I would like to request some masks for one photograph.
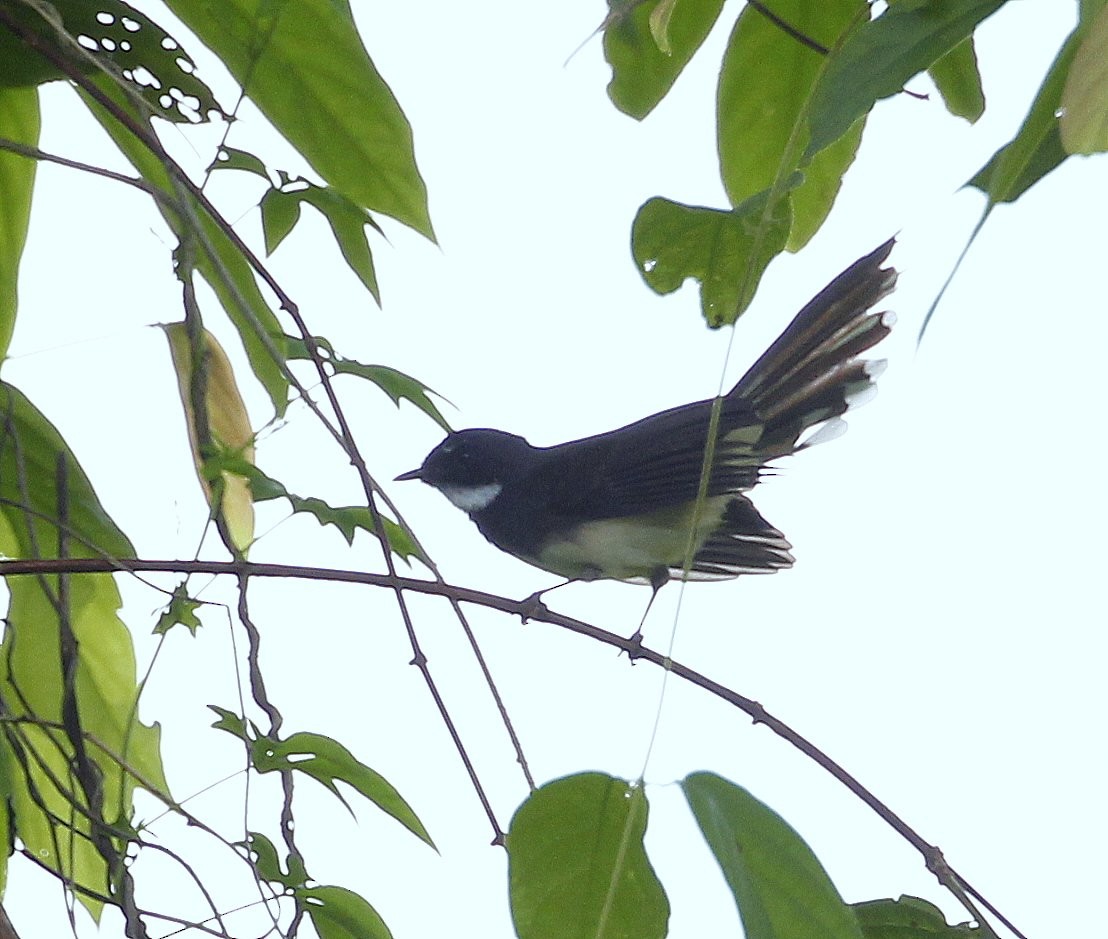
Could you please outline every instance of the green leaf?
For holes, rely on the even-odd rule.
[[[749,305],[762,275],[770,260],[783,249],[790,230],[789,210],[786,200],[780,200],[774,213],[768,209],[769,193],[765,191],[730,211],[688,206],[657,197],[644,204],[637,213],[632,232],[632,251],[641,274],[652,289],[661,294],[674,292],[690,277],[701,283],[701,309],[711,328],[732,324]]]
[[[224,115],[208,86],[197,76],[195,64],[179,42],[145,14],[120,0],[52,0],[51,5],[59,18],[65,34],[59,35],[55,27],[26,4],[7,4],[8,12],[21,24],[50,43],[81,72],[92,76],[103,68],[127,81],[132,93],[141,97],[151,113],[170,121],[196,123],[208,119],[211,114]],[[22,40],[0,26],[0,86],[11,84],[26,85],[64,77],[64,73],[43,57],[28,50]]]
[[[303,512],[311,515],[322,525],[334,525],[339,530],[351,545],[356,531],[360,529],[377,537],[370,510],[365,506],[334,507],[316,497],[300,497],[288,491],[284,485],[251,465],[240,460],[228,459],[219,466],[248,479],[253,500],[259,502],[280,498],[288,500],[294,512]],[[412,557],[427,561],[425,554],[405,528],[387,517],[382,517],[389,549],[407,562]]]
[[[517,935],[523,939],[648,939],[665,936],[670,906],[642,845],[649,811],[643,789],[602,773],[584,773],[551,782],[533,792],[514,815],[507,838],[511,908]]]
[[[803,169],[803,181],[789,195],[792,217],[792,224],[786,248],[790,251],[798,251],[814,236],[828,215],[840,190],[843,178],[854,160],[860,145],[866,121],[864,116],[837,140],[816,154]]]
[[[271,188],[265,194],[259,204],[267,256],[272,254],[293,228],[299,219],[301,212],[301,200],[298,193]]]
[[[335,374],[347,374],[368,380],[387,394],[398,407],[401,400],[407,400],[430,417],[448,434],[451,430],[450,425],[428,395],[442,396],[415,378],[388,366],[367,364],[344,358],[336,353],[328,342],[321,337],[314,337],[318,349]],[[286,354],[290,360],[311,360],[305,344],[299,337],[286,336]]]
[[[261,177],[268,182],[271,182],[270,175],[263,161],[253,153],[228,146],[222,146],[216,158],[208,168],[209,170],[228,169],[245,171]]]
[[[689,775],[681,784],[693,813],[735,897],[747,939],[863,939],[853,911],[843,901],[810,848],[784,820],[742,788],[714,774],[702,772]]]
[[[916,897],[903,896],[897,900],[887,899],[863,902],[852,905],[865,939],[971,939],[971,937],[989,935],[979,928],[968,924],[948,925],[940,909],[930,902]]]
[[[17,290],[19,266],[27,235],[37,162],[6,150],[0,150],[0,240],[0,361],[6,356],[14,328],[17,311]],[[0,136],[27,146],[37,146],[41,123],[37,90],[32,89],[0,88]]]
[[[168,5],[222,61],[269,120],[308,161],[325,181],[363,208],[389,215],[433,239],[425,186],[416,166],[410,126],[391,92],[367,54],[348,12],[330,0],[300,0],[294,3],[260,4],[253,0],[223,0],[215,5],[206,0],[168,0]]]
[[[191,598],[187,592],[187,587],[185,583],[181,583],[175,588],[171,599],[166,609],[160,616],[153,630],[154,634],[163,635],[169,632],[174,626],[180,624],[189,629],[190,633],[194,636],[202,624],[195,613],[203,604]]]
[[[335,886],[321,886],[296,889],[295,894],[298,907],[310,916],[314,927],[320,939],[391,939],[392,934],[374,908],[360,896],[350,890]]]
[[[732,205],[737,205],[800,169],[808,129],[804,120],[812,91],[825,65],[825,57],[795,39],[753,7],[745,6],[732,31],[724,57],[717,90],[717,140],[722,180]],[[773,6],[773,12],[813,40],[831,48],[865,8],[864,0],[826,0],[815,5],[807,0],[779,0]]]
[[[15,577],[7,579],[8,607],[0,650],[0,711],[16,733],[8,734],[8,747],[19,747],[22,757],[10,780],[13,832],[38,862],[96,893],[103,892],[108,866],[89,839],[89,815],[111,826],[130,817],[135,781],[169,800],[159,753],[159,728],[142,724],[136,719],[138,691],[135,660],[130,634],[118,617],[121,600],[114,579],[106,573],[66,576],[64,593],[59,576]],[[0,382],[0,555],[15,558],[58,557],[134,557],[133,548],[102,508],[89,481],[55,429],[16,388]],[[81,738],[97,779],[84,779],[100,796],[91,803],[75,780],[77,764],[70,734]],[[62,668],[62,612],[76,642],[74,674],[68,681]],[[100,904],[89,900],[87,905],[96,915]],[[64,720],[69,734],[56,730]]]
[[[1061,98],[1060,136],[1065,150],[1071,154],[1090,154],[1108,150],[1108,4],[1104,4],[1096,14],[1087,18],[1083,13],[1080,28],[1083,35],[1074,54]]]
[[[963,118],[974,124],[984,112],[985,101],[973,38],[967,37],[942,57],[932,64],[928,71],[944,101],[947,109],[953,115]]]
[[[302,860],[292,855],[286,859],[287,870],[282,868],[275,846],[265,835],[255,832],[248,832],[246,846],[259,877],[267,882],[280,884],[289,890],[295,890],[304,886],[308,879],[307,873]]]
[[[252,762],[257,772],[294,771],[304,773],[324,785],[350,810],[349,805],[335,784],[337,780],[347,784],[430,846],[435,846],[420,820],[392,785],[377,772],[359,761],[343,746],[331,738],[316,733],[300,732],[280,741],[261,736],[251,746]]]
[[[323,214],[331,228],[344,259],[380,306],[380,295],[371,252],[365,230],[367,224],[380,233],[381,229],[368,213],[342,194],[333,189],[309,184],[297,194],[302,201],[312,205]]]
[[[1014,201],[1069,156],[1062,144],[1056,115],[1061,106],[1061,97],[1071,64],[1082,39],[1082,32],[1080,24],[1066,40],[1051,66],[1022,125],[1014,138],[994,154],[988,163],[966,184],[978,188],[988,196],[990,205]]]
[[[666,94],[682,70],[710,32],[722,8],[722,0],[609,0],[610,14],[605,20],[603,44],[606,59],[612,67],[612,78],[608,86],[609,97],[619,110],[640,120],[650,113]]]
[[[808,153],[816,153],[841,136],[880,99],[896,94],[910,78],[929,67],[972,34],[974,27],[1004,4],[1005,0],[966,0],[962,2],[937,4],[930,0],[904,0],[889,6],[880,16],[857,29],[832,57],[813,97],[810,122],[811,130]]]
[[[283,347],[283,330],[260,290],[249,262],[224,232],[196,200],[179,192],[161,162],[105,109],[83,92],[82,98],[122,151],[143,177],[165,196],[156,202],[168,225],[182,242],[192,244],[199,238],[206,249],[196,252],[196,268],[212,288],[239,335],[255,376],[266,390],[277,414],[284,414],[288,400],[288,378],[274,355]],[[99,75],[95,82],[118,106],[138,120],[142,120],[130,101],[113,83]],[[188,210],[188,218],[174,209],[183,198]],[[200,231],[195,233],[191,218],[198,219]]]
[[[233,711],[214,705],[208,705],[208,708],[217,714],[219,719],[210,725],[215,729],[224,731],[241,740],[249,746],[260,736],[257,726],[251,724],[248,730],[245,719]]]

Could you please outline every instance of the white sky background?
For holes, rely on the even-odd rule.
[[[738,333],[724,383],[728,388],[803,303],[841,269],[897,231],[899,328],[880,350],[891,359],[877,399],[854,416],[847,436],[799,458],[757,491],[757,505],[796,545],[797,568],[777,576],[690,587],[683,604],[674,657],[766,705],[852,771],[1032,937],[1084,934],[1104,877],[1104,610],[1103,379],[1105,343],[1105,161],[1073,160],[987,224],[917,350],[921,319],[978,217],[984,198],[958,187],[1014,132],[1073,18],[1073,4],[1027,0],[1009,5],[978,33],[989,110],[974,129],[948,116],[937,96],[880,103],[831,221],[803,255],[775,261]],[[717,391],[729,334],[704,329],[694,286],[660,299],[642,284],[627,249],[634,210],[651,195],[723,207],[714,154],[714,82],[734,8],[655,113],[641,126],[611,108],[599,37],[563,68],[563,61],[604,15],[597,3],[561,4],[557,18],[518,4],[354,4],[367,47],[411,121],[441,249],[389,223],[390,244],[373,241],[385,311],[374,308],[310,211],[271,264],[312,325],[347,356],[408,370],[451,398],[455,426],[502,426],[543,445],[600,431]],[[418,675],[393,608],[382,592],[298,583],[252,587],[269,689],[293,729],[331,734],[392,781],[428,825],[441,857],[357,801],[358,822],[304,781],[299,836],[312,876],[365,894],[398,936],[509,936],[504,852],[487,846],[491,833]],[[192,557],[204,517],[163,336],[146,325],[180,318],[165,228],[142,197],[101,180],[44,165],[21,292],[21,318],[4,377],[30,394],[74,447],[108,507],[146,557]],[[673,783],[692,770],[711,769],[751,789],[806,836],[848,901],[917,893],[962,919],[912,850],[831,779],[745,716],[672,681],[647,778],[652,810],[647,845],[672,902],[672,937],[736,934],[736,912]],[[594,768],[633,778],[640,771],[658,703],[660,672],[553,628],[470,611],[538,780]],[[214,611],[198,639],[172,634],[151,678],[145,718],[162,720],[169,780],[179,800],[241,766],[234,742],[208,731],[207,703],[237,707],[226,619]],[[431,663],[505,827],[526,788],[445,604],[411,598]],[[522,598],[553,579],[498,552],[435,491],[397,483],[391,491],[450,581]],[[341,504],[359,501],[355,475],[300,407],[260,445],[259,463],[295,491]],[[431,422],[352,381],[342,385],[372,471],[382,481],[416,465],[442,435]],[[251,558],[379,570],[379,551],[365,538],[348,551],[338,536],[295,518],[265,536]],[[635,628],[648,592],[619,584],[580,584],[552,595],[552,607],[628,635]],[[23,937],[65,934],[60,892],[49,879],[15,862],[5,903]],[[123,168],[61,85],[47,90],[43,148]],[[254,182],[226,173],[213,189],[229,217],[260,244]],[[189,804],[234,836],[243,814],[241,777]],[[157,593],[124,583],[142,669],[150,659]],[[215,850],[204,866],[226,907],[251,901],[249,883]],[[665,648],[679,590],[664,590],[647,625],[646,643]],[[207,163],[214,132],[168,131],[183,160]],[[276,819],[273,779],[252,788],[252,825]],[[250,150],[271,140],[249,110],[229,141]],[[166,896],[139,899],[202,915],[168,876]],[[242,377],[258,425],[269,417],[263,396]],[[210,849],[165,820],[153,830]],[[287,149],[269,150],[271,164],[299,170]],[[223,78],[188,44],[219,95]],[[231,334],[211,311],[207,322],[237,354]],[[246,935],[260,933],[256,916],[230,921]],[[122,935],[119,917],[106,913],[103,935]],[[258,531],[283,517],[267,509]]]

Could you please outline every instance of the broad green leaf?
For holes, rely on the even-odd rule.
[[[19,266],[27,235],[37,162],[6,150],[0,150],[0,260],[0,362],[6,355],[14,328],[17,311],[17,290]],[[0,137],[29,146],[37,146],[41,122],[37,90],[26,88],[0,88]]]
[[[857,29],[832,57],[813,97],[810,122],[811,130],[808,153],[818,152],[845,133],[852,124],[870,111],[876,101],[898,93],[910,78],[931,66],[972,34],[977,24],[997,10],[1007,0],[964,0],[958,3],[937,4],[930,0],[904,0],[889,6],[880,16]]]
[[[897,900],[887,899],[863,902],[852,905],[865,939],[968,939],[989,935],[979,928],[968,924],[948,925],[940,909],[928,901],[916,897],[902,896]]]
[[[389,396],[398,407],[401,400],[407,400],[430,417],[445,431],[450,433],[451,427],[436,405],[431,401],[428,395],[442,396],[415,378],[388,366],[361,363],[338,355],[327,341],[319,337],[315,337],[316,344],[325,360],[333,370],[334,374],[347,374],[368,380]],[[290,360],[311,360],[304,342],[299,337],[286,336],[286,354]]]
[[[861,931],[851,908],[844,903],[811,849],[785,821],[742,788],[714,774],[702,772],[689,775],[682,783],[686,798],[734,896],[748,939],[862,939]]]
[[[727,44],[717,90],[717,140],[722,180],[732,205],[737,205],[799,170],[807,141],[805,117],[812,90],[825,65],[825,57],[784,32],[759,11],[747,5],[740,14]],[[864,0],[826,0],[815,5],[807,0],[777,0],[772,11],[809,38],[832,48],[866,8]]]
[[[178,41],[141,11],[119,0],[51,0],[50,6],[57,16],[64,33],[60,35],[54,25],[35,12],[31,6],[18,3],[5,5],[8,12],[24,26],[48,41],[81,72],[91,75],[104,68],[126,80],[131,91],[142,98],[153,114],[171,121],[196,123],[207,119],[212,113],[223,114],[210,89],[197,75],[194,63]],[[0,85],[26,85],[66,77],[58,68],[37,53],[31,53],[21,39],[0,26]]]
[[[864,116],[838,139],[812,157],[802,171],[803,182],[788,194],[793,218],[786,248],[790,251],[798,251],[814,236],[828,215],[840,190],[843,178],[854,160],[860,145],[866,121]]]
[[[602,773],[584,773],[550,782],[532,793],[514,815],[508,835],[510,903],[517,935],[522,939],[646,939],[666,936],[669,903],[642,846],[649,811],[643,789]]]
[[[1061,97],[1060,133],[1063,146],[1069,154],[1090,154],[1108,150],[1108,3],[1096,15],[1087,20],[1083,17],[1081,27],[1083,36],[1075,52]]]
[[[59,576],[8,578],[9,601],[0,653],[0,707],[12,732],[7,745],[18,747],[23,757],[11,779],[14,833],[40,862],[98,893],[103,891],[107,867],[88,839],[87,811],[115,826],[130,817],[132,793],[137,783],[169,799],[159,754],[159,729],[138,722],[135,657],[129,633],[116,614],[122,602],[113,578],[105,573],[67,576],[64,594]],[[16,558],[55,557],[71,557],[133,557],[134,549],[102,509],[87,478],[57,432],[20,392],[6,383],[0,386],[0,555]],[[72,733],[81,735],[98,779],[90,781],[101,797],[90,805],[75,777],[74,751],[68,735],[57,729],[65,715],[64,702],[71,698],[76,704],[77,724],[67,723]],[[76,642],[76,671],[72,684],[62,678],[60,604]],[[97,915],[100,904],[88,900],[89,909]],[[72,820],[73,829],[56,819]]]
[[[680,73],[710,32],[722,8],[723,0],[609,0],[610,13],[605,21],[603,42],[605,57],[612,68],[612,78],[608,86],[609,97],[619,110],[640,120],[650,113],[667,93]]]
[[[1061,106],[1061,98],[1074,56],[1080,45],[1083,34],[1080,24],[1066,40],[1051,66],[1022,125],[1013,140],[996,152],[988,162],[968,183],[988,195],[990,205],[1014,201],[1069,156],[1063,147],[1056,115]]]
[[[707,322],[713,328],[732,324],[751,302],[763,272],[770,262],[783,248],[789,233],[790,221],[787,201],[779,201],[775,214],[768,209],[768,193],[762,193],[730,211],[688,206],[657,197],[642,205],[636,217],[632,232],[632,251],[641,274],[652,289],[661,294],[674,292],[689,278],[695,278],[701,284],[701,308]]]
[[[326,181],[361,207],[388,215],[433,239],[425,186],[416,166],[410,126],[391,92],[367,54],[348,12],[331,0],[299,0],[295,3],[261,4],[254,0],[222,0],[217,5],[204,0],[168,0],[168,7],[215,52],[265,115]]]
[[[303,887],[295,890],[295,897],[299,908],[308,914],[320,939],[391,939],[392,934],[374,908],[359,895],[345,888],[334,886],[322,885],[314,887]]]
[[[189,327],[183,322],[163,326],[169,343],[194,460],[200,482],[212,512],[222,518],[221,535],[229,542],[226,546],[232,554],[244,556],[253,540],[254,526],[254,510],[248,480],[241,475],[224,470],[213,480],[206,469],[207,455],[212,447],[228,449],[245,463],[254,464],[254,434],[229,358],[213,335],[204,329],[197,341],[201,363],[196,365],[197,352],[189,334]],[[202,424],[198,425],[194,402],[195,382],[201,382],[206,412]],[[207,437],[201,437],[202,428],[206,430]]]
[[[161,161],[105,109],[86,94],[81,94],[91,111],[142,176],[166,197],[156,202],[168,225],[182,242],[201,245],[195,256],[196,268],[213,289],[222,307],[236,328],[255,376],[266,390],[277,414],[283,414],[288,404],[288,379],[282,363],[275,358],[283,347],[283,330],[260,290],[249,262],[197,201],[177,190]],[[141,122],[143,118],[114,84],[99,75],[95,83],[123,110]],[[190,222],[194,218],[199,221],[199,233]],[[188,213],[175,210],[182,202]]]
[[[300,732],[280,741],[261,736],[251,746],[252,764],[258,772],[293,771],[304,773],[324,785],[352,812],[349,805],[335,783],[340,781],[348,785],[433,848],[434,844],[420,820],[394,787],[381,775],[355,758],[344,746],[331,738],[315,733]]]
[[[929,67],[928,72],[942,97],[949,112],[974,124],[984,112],[985,101],[972,35],[965,39]]]
[[[13,784],[16,765],[7,740],[7,735],[0,735],[0,804],[8,806],[14,791]],[[9,811],[0,812],[0,845],[8,846],[12,844],[11,817]],[[0,851],[0,898],[4,895],[7,883],[6,879],[7,875],[9,851],[5,848]]]

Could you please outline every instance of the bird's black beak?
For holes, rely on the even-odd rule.
[[[422,467],[402,474],[395,477],[395,481],[405,481],[422,479],[421,472],[422,474]]]

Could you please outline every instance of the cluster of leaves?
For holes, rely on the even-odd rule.
[[[796,251],[810,240],[827,216],[861,142],[867,118],[877,101],[903,92],[913,79],[926,70],[952,114],[973,122],[986,108],[972,35],[979,24],[1006,4],[1006,0],[974,0],[941,4],[925,0],[893,0],[882,14],[871,19],[866,0],[776,0],[772,3],[747,3],[735,21],[720,69],[717,91],[717,143],[721,178],[731,205],[726,209],[691,206],[658,196],[641,206],[633,226],[633,252],[645,281],[660,294],[676,290],[690,277],[700,282],[702,313],[712,327],[733,323],[750,303],[767,264],[783,250]],[[1102,73],[1108,26],[1103,0],[1081,2],[1080,21],[1056,58],[1020,131],[968,182],[989,196],[986,215],[996,203],[1013,201],[1071,155],[1108,151],[1108,85]],[[614,104],[629,115],[642,119],[660,102],[709,33],[723,9],[722,0],[661,0],[615,5],[606,27],[603,44],[614,74],[608,90]]]
[[[193,123],[226,116],[179,41],[123,0],[11,0],[0,5],[0,358],[7,351],[17,315],[16,290],[38,160],[57,158],[39,151],[39,84],[60,79],[71,83],[137,173],[125,182],[149,193],[176,239],[183,322],[167,329],[197,464],[216,525],[232,558],[243,559],[253,537],[252,504],[278,497],[352,538],[356,529],[378,535],[389,571],[395,556],[428,558],[373,482],[341,418],[331,380],[342,374],[365,380],[446,426],[425,385],[393,369],[347,359],[309,331],[294,303],[194,181],[164,152],[154,121]],[[134,653],[110,575],[64,573],[68,561],[105,558],[125,571],[135,549],[107,515],[65,441],[20,390],[0,381],[0,554],[48,562],[36,577],[11,577],[0,663],[0,844],[21,844],[25,855],[58,875],[94,914],[107,902],[121,907],[133,935],[146,935],[125,858],[147,842],[133,820],[131,795],[140,786],[180,813],[162,772],[157,729],[138,722]],[[718,153],[729,208],[694,207],[660,197],[643,204],[632,226],[633,254],[648,285],[664,294],[695,278],[709,325],[731,324],[748,305],[771,258],[804,245],[827,218],[875,104],[927,70],[951,112],[972,122],[985,108],[972,34],[1005,0],[895,0],[875,18],[865,0],[776,0],[743,6],[732,31],[718,79]],[[253,174],[268,184],[260,209],[267,252],[277,248],[309,204],[326,217],[341,255],[374,299],[381,300],[370,240],[381,214],[434,238],[407,120],[364,48],[344,0],[315,0],[263,6],[242,0],[166,0],[175,15],[227,68],[242,90],[315,170],[318,182],[270,168],[262,158],[224,144],[211,168]],[[541,787],[520,808],[508,833],[513,914],[519,935],[663,936],[669,905],[642,848],[647,799],[640,786],[588,773]],[[845,906],[798,835],[748,793],[712,775],[696,774],[682,783],[691,808],[734,893],[748,936],[916,937],[966,935],[918,900]],[[988,206],[1015,199],[1070,155],[1108,149],[1105,0],[1082,0],[1078,25],[1058,55],[1020,132],[969,181],[988,195]],[[253,465],[253,437],[229,362],[207,330],[193,287],[206,281],[244,346],[251,373],[280,417],[295,394],[313,411],[360,473],[366,505],[338,507],[296,494]],[[644,119],[665,95],[722,14],[723,0],[630,0],[614,5],[602,28],[615,106]],[[316,733],[281,737],[279,713],[255,683],[254,702],[270,721],[267,729],[222,708],[216,726],[240,739],[251,771],[309,775],[335,793],[340,780],[430,844],[430,837],[398,792],[337,742]],[[242,852],[260,882],[293,899],[295,923],[310,915],[321,937],[388,935],[368,902],[341,887],[312,885],[287,824],[285,859],[265,834],[250,832]],[[178,621],[195,628],[197,605],[182,584],[157,627],[163,633]],[[313,371],[336,416],[316,406],[294,365]]]

